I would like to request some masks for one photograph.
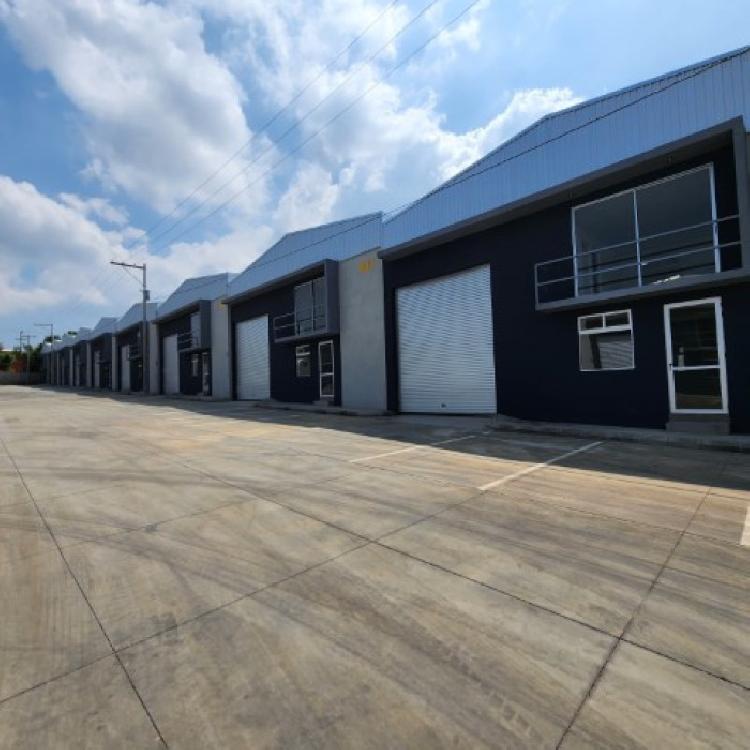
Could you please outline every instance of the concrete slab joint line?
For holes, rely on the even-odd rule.
[[[628,631],[637,617],[645,602],[654,590],[659,579],[665,570],[685,535],[687,529],[698,514],[703,504],[710,493],[712,487],[708,487],[693,513],[690,520],[685,526],[678,536],[656,575],[651,582],[649,587],[640,600],[622,631],[614,643],[580,703],[556,745],[556,750],[560,750],[567,736],[573,727],[586,704],[590,699],[601,680],[616,651],[623,641],[629,643],[626,637]],[[710,675],[719,679],[726,680],[716,675]],[[665,654],[658,654],[669,659]],[[723,468],[727,467],[725,460]],[[696,669],[700,669],[691,665]]]
[[[76,586],[108,644],[111,652],[114,656],[128,683],[148,718],[163,747],[169,748],[152,714],[148,708],[124,665],[120,656],[115,649],[111,639],[103,625],[100,618],[86,594],[81,584],[70,565],[57,539],[46,518],[42,513],[34,496],[30,490],[13,456],[10,452],[4,439],[0,435],[0,443],[30,498],[37,513],[54,543],[57,550],[68,573],[72,578]]]

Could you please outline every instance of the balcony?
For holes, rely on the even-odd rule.
[[[304,338],[328,333],[328,317],[325,303],[296,310],[293,312],[274,317],[273,322],[274,341],[278,342]]]
[[[195,331],[190,331],[177,334],[177,349],[180,351],[193,351],[202,349],[202,338],[199,332]]]
[[[739,238],[739,215],[733,215],[668,231],[637,237],[631,241],[613,244],[534,264],[536,308],[563,307],[579,302],[638,296],[646,290],[652,291],[671,285],[681,286],[729,271],[736,271],[741,268],[741,242]]]

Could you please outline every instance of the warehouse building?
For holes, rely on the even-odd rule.
[[[158,358],[155,365],[160,393],[167,395],[180,395],[229,398],[229,358],[227,309],[223,304],[232,275],[223,273],[214,275],[188,279],[159,306],[155,320],[157,328],[155,354]]]
[[[117,323],[114,335],[114,346],[113,373],[117,391],[128,393],[139,393],[144,391],[144,363],[148,361],[149,349],[153,341],[150,337],[151,323],[155,319],[157,311],[157,303],[146,303],[146,335],[149,346],[144,346],[144,310],[142,302],[131,306]]]
[[[114,347],[113,342],[117,319],[113,317],[106,317],[100,319],[89,336],[89,352],[91,363],[91,386],[96,389],[113,389],[112,377]]]
[[[76,340],[72,350],[72,386],[77,388],[86,387],[90,387],[90,381],[88,377],[88,371],[90,358],[88,354],[88,350],[89,346],[88,339],[91,333],[91,329],[81,327],[76,335]]]
[[[747,331],[750,318],[750,141],[750,48],[745,48],[547,116],[383,224],[384,293],[389,408],[406,412],[499,413],[530,419],[716,431],[750,431],[750,348]]]
[[[60,384],[67,387],[73,386],[75,374],[75,351],[78,336],[74,333],[65,333],[62,338],[60,352],[60,373],[61,375]]]
[[[231,282],[226,302],[230,309],[232,353],[232,394],[235,399],[312,403],[381,410],[385,408],[385,382],[381,263],[377,256],[381,238],[382,216],[377,212],[285,235]]]

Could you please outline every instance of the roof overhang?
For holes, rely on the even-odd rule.
[[[222,300],[222,303],[230,306],[246,300],[269,292],[296,282],[305,280],[319,270],[324,270],[327,264],[334,264],[339,262],[331,259],[322,259],[304,267],[249,289],[228,296]]]
[[[600,190],[638,175],[667,165],[674,159],[687,159],[709,149],[732,141],[739,133],[746,133],[742,117],[738,117],[628,159],[524,198],[440,230],[379,251],[378,257],[386,261],[393,261],[492,227],[517,219],[563,202],[574,200],[586,193]]]

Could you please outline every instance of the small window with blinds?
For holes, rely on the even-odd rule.
[[[630,309],[578,317],[579,363],[580,371],[626,370],[634,368],[634,352],[632,318]]]

